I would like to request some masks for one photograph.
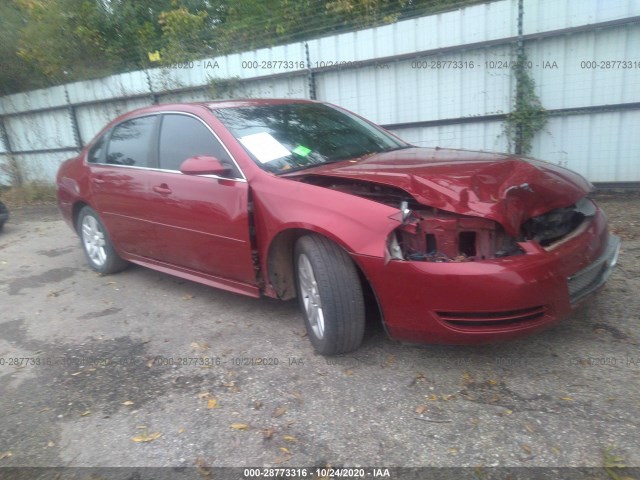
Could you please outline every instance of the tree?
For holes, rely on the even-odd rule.
[[[104,56],[105,47],[103,39],[99,33],[89,27],[96,19],[96,4],[91,0],[15,0],[26,22],[20,32],[19,47],[17,51],[18,56],[32,68],[48,79],[50,83],[59,83],[68,79],[82,78],[88,75],[94,76],[108,74],[112,66]]]
[[[24,25],[25,20],[20,9],[14,1],[0,2],[0,65],[4,66],[0,70],[0,95],[5,95],[23,89],[32,89],[46,85],[46,78],[30,65],[24,62],[18,55],[20,32]]]
[[[162,30],[162,38],[164,45],[162,49],[162,57],[165,62],[170,63],[175,63],[189,61],[204,53],[206,47],[210,46],[211,37],[207,34],[210,30],[207,25],[206,20],[208,15],[207,12],[202,11],[195,14],[190,13],[186,8],[182,7],[165,12],[161,12],[158,20]]]

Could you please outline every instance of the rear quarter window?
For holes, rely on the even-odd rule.
[[[87,157],[87,161],[90,163],[100,163],[104,161],[104,155],[106,140],[106,134],[97,140],[94,144],[89,150]]]

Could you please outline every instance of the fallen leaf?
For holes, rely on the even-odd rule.
[[[350,376],[352,376],[354,372],[351,369],[347,369],[344,371],[345,375]]]
[[[507,409],[502,412],[502,415],[508,416],[513,414],[513,411],[509,409]]]
[[[194,295],[190,294],[189,294],[182,296],[182,300],[190,300],[194,298]]]
[[[213,473],[211,467],[207,464],[205,460],[200,457],[198,457],[195,462],[198,472],[201,478],[206,479],[213,479]]]
[[[290,460],[291,459],[291,455],[284,455],[286,456],[276,458],[274,462],[275,464],[279,465]]]
[[[183,427],[181,427],[178,429],[178,433],[181,434],[185,432],[185,428]]]
[[[459,453],[459,449],[455,447],[451,447],[453,448],[449,448],[448,451],[450,454],[457,455]]]
[[[258,400],[256,400],[253,405],[253,408],[257,410],[261,408],[263,404],[262,401]]]
[[[534,433],[535,431],[534,427],[530,424],[529,423],[525,423],[525,429],[530,433]]]
[[[200,342],[192,342],[190,345],[191,348],[195,350],[206,351],[209,347],[208,343]]]
[[[494,380],[488,380],[487,384],[494,386],[498,384],[498,381]]]
[[[150,442],[155,440],[161,437],[163,435],[159,432],[157,432],[150,434],[146,434],[144,433],[140,435],[131,438],[131,440],[137,443],[146,442]]]
[[[278,418],[282,416],[287,410],[287,408],[285,407],[278,407],[273,413],[272,417],[274,418]]]
[[[279,450],[284,453],[289,454],[291,453],[290,450],[285,447],[280,447]]]
[[[530,446],[525,444],[521,444],[520,446],[524,452],[525,450],[525,452],[530,455],[532,454],[532,450]]]
[[[431,401],[436,401],[438,400],[438,396],[434,394],[432,394],[428,396],[427,399]]]
[[[249,425],[245,423],[233,423],[229,426],[233,429],[238,430],[247,430],[249,427]]]
[[[48,441],[47,446],[50,447],[54,447],[55,445],[56,444],[52,441]]]
[[[555,447],[551,447],[551,449],[552,453],[556,456],[560,456],[561,453],[559,449]]]
[[[571,397],[560,397],[561,400],[568,401],[572,401],[575,400]]]
[[[197,393],[197,397],[202,400],[211,398],[212,396],[213,395],[209,392],[202,392],[198,394]]]
[[[85,411],[79,415],[83,417],[91,415],[91,411],[89,410]]]
[[[283,438],[285,441],[292,442],[297,442],[297,438],[293,436],[289,435],[284,435]]]
[[[425,375],[421,373],[418,373],[412,380],[409,384],[409,386],[414,386],[416,383],[421,382],[425,382],[427,379]]]
[[[391,366],[395,363],[395,359],[394,355],[390,354],[386,356],[386,358],[382,365],[382,368],[390,367]]]
[[[12,457],[13,455],[11,451],[8,451],[4,452],[0,452],[0,460],[2,460],[6,458]]]
[[[417,406],[415,409],[415,413],[419,414],[423,414],[424,412],[428,410],[428,408],[427,406],[422,404],[422,405]]]
[[[122,402],[122,406],[123,405],[127,406],[134,405],[134,402],[129,400],[128,400],[124,402]]]
[[[217,406],[218,402],[216,398],[210,398],[207,403],[207,407],[208,409],[212,409],[217,408]]]

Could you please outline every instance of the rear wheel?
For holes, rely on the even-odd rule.
[[[347,253],[337,245],[324,237],[313,235],[309,235],[300,238],[296,244],[294,255],[296,264],[297,292],[301,309],[304,315],[306,328],[311,342],[316,350],[323,355],[331,355],[349,352],[358,348],[362,341],[365,324],[365,307],[362,289],[356,267]]]
[[[77,224],[78,231],[86,257],[92,269],[104,274],[116,273],[127,267],[128,263],[120,257],[113,247],[108,234],[104,226],[97,213],[91,208],[85,205],[79,213]]]

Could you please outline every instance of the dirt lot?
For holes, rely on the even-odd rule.
[[[198,467],[197,472],[205,478],[208,466],[369,466],[564,467],[639,466],[640,332],[640,196],[628,195],[600,195],[600,202],[610,217],[612,229],[624,238],[619,265],[605,289],[570,318],[553,329],[517,342],[480,347],[414,346],[389,341],[380,325],[370,324],[363,347],[354,354],[328,360],[313,353],[295,303],[248,298],[195,284],[136,266],[114,276],[98,276],[87,267],[77,238],[51,206],[16,209],[0,238],[0,466],[115,466]],[[255,358],[266,358],[264,365],[249,364]]]

